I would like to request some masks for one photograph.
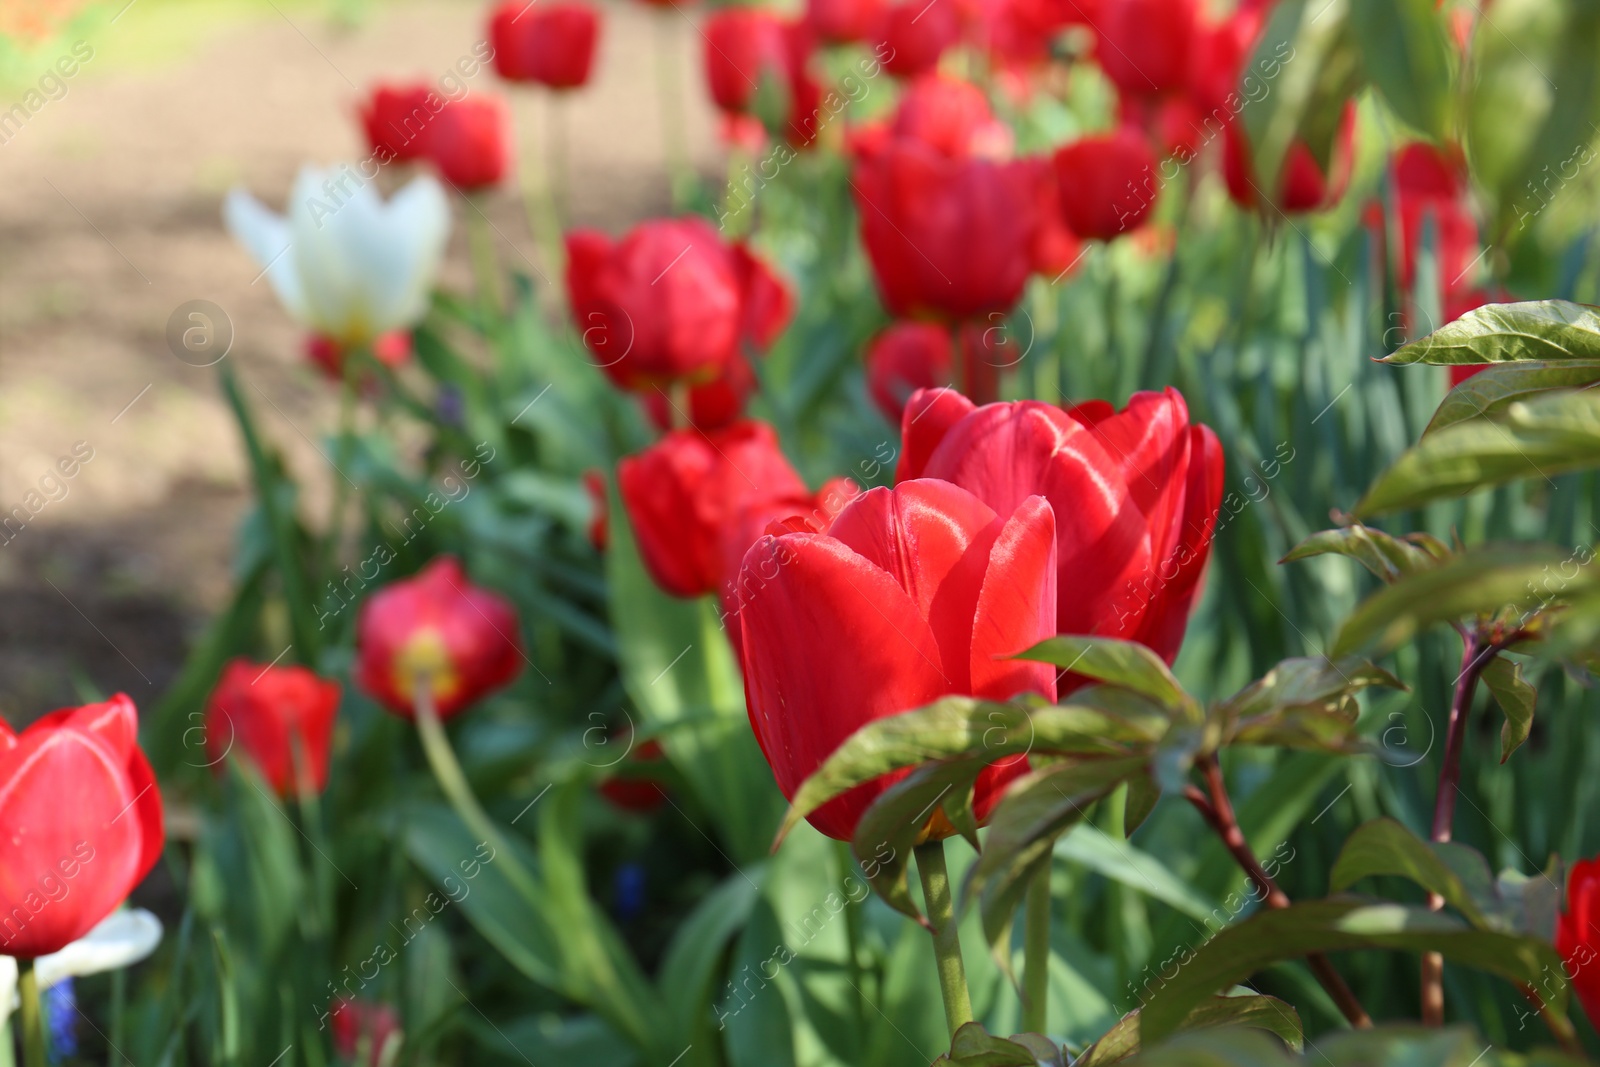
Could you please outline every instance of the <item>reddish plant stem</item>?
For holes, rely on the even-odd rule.
[[[1205,792],[1191,785],[1186,788],[1185,795],[1219,836],[1230,853],[1258,888],[1266,905],[1271,908],[1282,909],[1291,906],[1289,898],[1265,869],[1247,842],[1238,824],[1219,764],[1213,755],[1197,757],[1196,766],[1204,778],[1207,788]],[[1315,953],[1307,956],[1307,961],[1318,980],[1354,1028],[1371,1028],[1372,1020],[1342,977],[1323,954]]]
[[[1476,631],[1463,631],[1464,648],[1447,726],[1446,741],[1436,796],[1431,838],[1436,843],[1450,842],[1452,835],[1453,819],[1459,787],[1461,760],[1472,701],[1480,675],[1499,651],[1499,646]],[[1421,1012],[1423,1024],[1442,1027],[1444,1019],[1443,958],[1438,952],[1423,954],[1421,968]],[[1444,899],[1436,894],[1429,894],[1428,903],[1431,910],[1442,910]]]

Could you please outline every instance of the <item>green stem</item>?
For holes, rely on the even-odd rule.
[[[357,352],[344,353],[343,376],[340,400],[338,444],[339,461],[337,471],[340,475],[334,482],[335,495],[321,552],[321,563],[330,581],[334,578],[340,542],[340,533],[349,497],[349,483],[344,475],[350,469],[354,446],[354,423],[356,394]]]
[[[952,1038],[961,1026],[973,1021],[973,1016],[955,916],[943,841],[931,841],[915,847],[915,855],[920,879],[923,887],[928,918],[933,927],[933,940],[942,998],[949,1031]]]
[[[35,971],[35,960],[18,960],[19,970],[19,989],[21,1004],[20,1019],[25,1067],[49,1067],[39,988]]]
[[[466,214],[468,243],[480,304],[485,317],[485,332],[492,332],[494,321],[505,306],[500,282],[498,266],[490,224],[480,204],[469,194]]]
[[[855,991],[855,1009],[858,1034],[864,1042],[866,1035],[866,996],[864,990],[864,976],[860,961],[861,941],[861,925],[856,906],[847,899],[844,911],[849,956],[848,963],[849,979]],[[849,845],[842,841],[836,841],[835,845],[842,879],[854,877],[854,864]]]
[[[436,780],[457,814],[473,834],[493,848],[495,857],[513,886],[529,900],[539,901],[542,894],[535,879],[506,844],[505,838],[476,798],[454,753],[434,705],[430,684],[425,678],[417,687],[414,699],[415,715],[422,746]]]
[[[664,10],[657,13],[655,30],[657,90],[660,107],[660,122],[664,137],[671,203],[675,211],[687,201],[692,179],[686,152],[686,127],[679,70],[676,25],[671,21],[673,16]]]
[[[1051,898],[1050,893],[1050,865],[1047,859],[1032,876],[1026,892],[1024,930],[1024,964],[1022,1010],[1022,1031],[1043,1034],[1047,1033],[1048,991],[1048,973],[1050,953]]]

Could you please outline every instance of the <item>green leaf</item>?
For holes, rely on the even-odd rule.
[[[1452,389],[1441,403],[1424,432],[1424,436],[1469,419],[1481,417],[1498,418],[1514,403],[1525,401],[1554,390],[1586,387],[1600,380],[1600,360],[1578,360],[1565,362],[1529,362],[1488,366]]]
[[[1530,734],[1534,715],[1537,690],[1523,675],[1521,662],[1510,659],[1505,654],[1496,654],[1480,676],[1506,716],[1501,735],[1502,752],[1501,763],[1505,763],[1512,753],[1526,741]]]
[[[1120,841],[1092,825],[1085,823],[1076,826],[1055,843],[1054,854],[1057,859],[1077,863],[1111,880],[1165,904],[1191,918],[1203,920],[1212,915],[1217,906],[1195,890],[1187,879],[1180,877],[1155,856],[1127,842]]]
[[[1475,927],[1486,928],[1487,920],[1456,870],[1439,853],[1436,846],[1419,838],[1396,820],[1385,817],[1370,821],[1357,828],[1346,841],[1330,874],[1330,892],[1341,892],[1363,878],[1374,876],[1402,876],[1438,895],[1455,908]]]
[[[1435,0],[1350,0],[1350,17],[1366,75],[1396,116],[1437,143],[1444,141],[1450,132],[1455,50],[1448,35],[1444,14],[1436,10]]]
[[[1252,150],[1257,196],[1269,201],[1275,198],[1284,161],[1295,140],[1304,141],[1315,159],[1326,171],[1346,102],[1361,88],[1363,74],[1361,57],[1350,24],[1347,0],[1287,0],[1277,4],[1243,79],[1250,105],[1241,111]],[[1267,85],[1265,94],[1257,97],[1250,93],[1251,83]]]
[[[922,916],[909,892],[907,872],[914,845],[922,839],[931,821],[943,813],[956,827],[971,819],[960,814],[960,809],[970,809],[974,783],[989,761],[987,757],[935,761],[919,767],[881,793],[859,819],[852,842],[853,852],[874,888],[890,906],[921,923]]]
[[[1466,86],[1465,143],[1475,183],[1491,205],[1491,225],[1485,241],[1498,246],[1527,233],[1527,224],[1543,210],[1553,195],[1594,159],[1588,148],[1595,136],[1593,123],[1600,118],[1600,70],[1594,59],[1600,48],[1600,10],[1590,3],[1552,3],[1545,0],[1499,0],[1472,38],[1467,65],[1474,75]]]
[[[1365,1030],[1337,1031],[1319,1036],[1312,1053],[1291,1056],[1274,1038],[1254,1029],[1218,1029],[1179,1035],[1138,1055],[1128,1063],[1141,1067],[1369,1067],[1532,1067],[1581,1067],[1582,1061],[1544,1049],[1532,1056],[1489,1048],[1471,1027],[1426,1028],[1415,1025],[1391,1025]]]
[[[1339,750],[1349,748],[1355,720],[1352,696],[1364,688],[1380,686],[1403,690],[1407,688],[1399,679],[1359,656],[1346,656],[1334,661],[1323,657],[1290,658],[1279,663],[1260,679],[1213,708],[1213,715],[1223,722],[1224,743],[1273,745]]]
[[[1375,575],[1386,582],[1391,582],[1403,575],[1430,568],[1451,555],[1449,548],[1432,535],[1416,533],[1398,538],[1383,531],[1357,523],[1339,529],[1322,531],[1307,537],[1278,562],[1287,563],[1327,554],[1339,554],[1355,559]]]
[[[1487,304],[1468,312],[1426,336],[1404,345],[1379,362],[1402,364],[1462,365],[1519,362],[1557,363],[1600,360],[1600,309],[1559,299],[1499,304]]]
[[[1382,589],[1362,602],[1345,622],[1334,643],[1334,654],[1344,656],[1366,647],[1385,653],[1406,643],[1429,624],[1535,606],[1541,602],[1532,582],[1544,576],[1546,566],[1561,560],[1561,553],[1552,546],[1518,544],[1475,548],[1436,568],[1407,576]]]
[[[1377,478],[1355,509],[1356,515],[1367,516],[1403,508],[1414,508],[1438,499],[1452,498],[1521,478],[1539,478],[1547,481],[1555,475],[1600,465],[1600,390],[1558,391],[1506,406],[1503,420],[1473,419],[1455,423],[1424,437]]]
[[[1180,1032],[1222,1027],[1241,1027],[1263,1030],[1274,1034],[1297,1052],[1303,1047],[1303,1030],[1299,1015],[1293,1007],[1273,997],[1257,995],[1215,996],[1195,1006],[1179,1027]],[[1140,1052],[1140,1012],[1136,1010],[1127,1015],[1074,1061],[1074,1067],[1100,1067],[1123,1060]]]
[[[1162,796],[1159,785],[1148,775],[1134,774],[1127,779],[1128,788],[1125,797],[1123,817],[1123,832],[1126,837],[1130,837],[1145,821],[1153,811]]]
[[[984,928],[991,945],[998,947],[1029,882],[1029,876],[1047,861],[1057,837],[1084,818],[1089,807],[1114,789],[1122,780],[1143,770],[1144,761],[1135,759],[1058,762],[1013,781],[990,816],[988,835],[977,861],[967,870],[957,914],[977,898],[980,902]]]
[[[731,875],[703,899],[677,929],[663,959],[657,983],[670,1018],[677,1025],[678,1039],[686,1045],[698,1041],[704,1029],[716,976],[728,945],[747,921],[759,893],[758,884],[751,879],[764,875],[764,865],[747,866]]]
[[[978,1022],[963,1024],[953,1037],[950,1052],[934,1061],[934,1067],[1059,1067],[1062,1061],[1060,1048],[1053,1048],[1053,1054],[1048,1058],[1039,1057],[1044,1048],[1036,1050],[1014,1039],[1005,1039],[989,1035]],[[1018,1035],[1028,1039],[1038,1035]]]
[[[1078,635],[1062,635],[1040,642],[1015,658],[1049,663],[1074,673],[1136,692],[1165,707],[1197,710],[1192,698],[1187,695],[1164,661],[1145,645],[1134,641]]]
[[[1285,909],[1264,911],[1226,929],[1199,948],[1185,966],[1145,1004],[1141,1014],[1141,1040],[1149,1044],[1175,1032],[1196,1004],[1217,991],[1230,988],[1272,963],[1315,953],[1370,948],[1441,952],[1446,959],[1516,981],[1535,983],[1547,967],[1554,972],[1562,963],[1553,946],[1531,938],[1473,928],[1452,917],[1420,907],[1370,902],[1355,897],[1297,903]],[[1549,1000],[1557,1011],[1564,1010],[1569,990],[1564,985],[1552,990]]]
[[[968,697],[948,697],[929,705],[866,724],[847,739],[796,791],[779,832],[779,841],[798,822],[835,796],[892,771],[950,757],[986,756],[989,762],[1034,752],[1073,755],[1124,755],[1151,746],[1167,726],[1167,714],[1136,696],[1100,687],[1075,692],[1068,704],[1051,706],[987,702]]]

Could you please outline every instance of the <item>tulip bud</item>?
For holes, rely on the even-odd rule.
[[[29,960],[55,952],[83,936],[121,904],[159,859],[164,842],[162,802],[154,775],[137,743],[137,711],[128,696],[119,693],[107,702],[55,711],[39,719],[19,736],[0,720],[0,824],[8,829],[0,838],[0,954]]]
[[[501,596],[470,583],[454,557],[437,557],[414,577],[389,584],[368,598],[361,609],[357,624],[356,681],[364,691],[400,717],[412,718],[418,693],[427,690],[440,717],[446,719],[514,679],[524,662],[515,608]]]
[[[891,423],[899,424],[907,400],[919,390],[949,384],[953,370],[952,340],[948,328],[935,322],[897,322],[877,335],[870,343],[867,355],[867,375],[869,391],[875,404]]]
[[[444,107],[444,101],[425,82],[401,86],[377,85],[361,109],[360,116],[372,154],[382,163],[415,161],[426,157],[426,135],[434,116]]]
[[[1347,102],[1333,145],[1328,168],[1325,172],[1304,141],[1296,140],[1290,146],[1281,166],[1277,194],[1271,198],[1275,207],[1287,213],[1298,213],[1327,209],[1338,201],[1348,183],[1353,163],[1356,116],[1355,103]],[[1225,127],[1223,169],[1230,196],[1241,207],[1258,208],[1266,196],[1255,174],[1250,147],[1241,120],[1235,119]]]
[[[1570,981],[1591,1024],[1600,1025],[1600,941],[1600,859],[1583,859],[1573,864],[1569,869],[1564,906],[1557,918],[1554,946],[1565,964],[1566,976],[1556,975],[1558,981],[1565,977]]]
[[[208,702],[205,718],[206,747],[214,768],[220,772],[228,755],[237,752],[250,758],[269,785],[282,797],[295,794],[300,772],[309,791],[321,794],[327,783],[331,740],[340,697],[339,683],[322,678],[302,667],[275,667],[237,658],[227,664]]]
[[[1143,224],[1153,209],[1158,195],[1155,153],[1139,132],[1125,127],[1112,133],[1081,138],[1057,150],[1053,159],[1060,195],[1061,212],[1069,229],[1078,236],[1108,241]]]
[[[503,102],[493,97],[475,95],[447,103],[432,120],[426,140],[425,153],[445,180],[464,192],[472,192],[500,183],[508,172],[510,163],[509,114]]]
[[[1107,6],[1098,18],[1096,58],[1104,72],[1123,95],[1152,97],[1184,89],[1189,75],[1189,62],[1197,34],[1197,13],[1195,0],[1119,0]]]
[[[806,18],[811,28],[827,44],[842,44],[866,40],[880,20],[885,6],[884,0],[806,0]]]
[[[599,30],[599,12],[580,0],[557,0],[553,3],[534,4],[528,0],[505,0],[491,15],[489,34],[497,74],[509,81],[538,83],[558,91],[584,86],[589,77]]]

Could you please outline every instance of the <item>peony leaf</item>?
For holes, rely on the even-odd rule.
[[[1263,1030],[1274,1034],[1297,1052],[1303,1047],[1303,1029],[1298,1013],[1291,1005],[1270,996],[1242,995],[1238,996],[1215,996],[1195,1006],[1179,1027],[1180,1032],[1222,1027],[1242,1027]],[[1137,1054],[1140,1050],[1140,1014],[1137,1009],[1125,1016],[1109,1031],[1086,1050],[1074,1063],[1074,1067],[1103,1067]]]

